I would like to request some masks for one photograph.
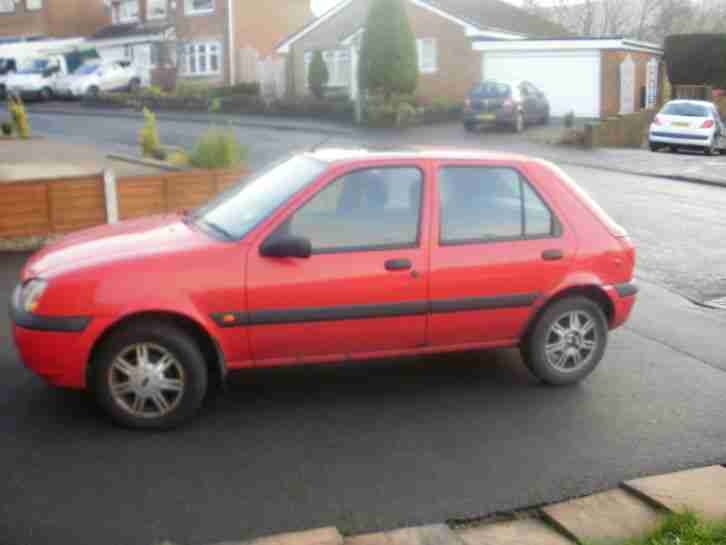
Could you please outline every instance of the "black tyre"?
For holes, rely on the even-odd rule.
[[[104,342],[92,364],[90,380],[98,401],[101,406],[116,423],[125,427],[147,429],[171,429],[183,423],[196,414],[206,394],[208,382],[208,374],[203,355],[197,345],[187,334],[173,326],[155,322],[133,324],[116,332]]]
[[[608,332],[607,322],[603,312],[599,305],[586,297],[570,297],[552,304],[540,317],[522,347],[522,355],[525,363],[534,375],[542,381],[551,385],[565,385],[579,382],[591,373],[600,362],[605,352]]]
[[[44,87],[40,92],[40,99],[45,102],[51,100],[53,96],[53,93],[51,89],[47,87]]]
[[[136,93],[139,89],[141,85],[140,81],[137,79],[132,79],[129,84],[129,85],[128,89],[129,93]]]
[[[652,152],[657,152],[661,149],[661,145],[657,144],[658,143],[649,142],[649,147]]]
[[[704,154],[708,156],[713,156],[717,154],[716,140],[714,137],[712,140],[706,148],[704,148]]]
[[[471,122],[464,122],[464,127],[466,131],[470,132],[474,132],[476,129],[476,124]]]
[[[87,91],[87,95],[92,98],[95,98],[99,96],[100,90],[96,85],[89,87]]]

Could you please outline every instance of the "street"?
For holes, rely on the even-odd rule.
[[[0,543],[10,545],[55,543],[148,545],[167,539],[180,544],[197,545],[327,525],[352,533],[474,517],[556,501],[612,487],[624,479],[726,461],[726,361],[726,313],[692,304],[726,295],[726,250],[724,246],[726,189],[563,164],[563,169],[580,183],[630,234],[639,249],[637,275],[641,288],[634,315],[625,327],[612,333],[606,356],[597,371],[578,387],[552,388],[537,384],[513,350],[388,361],[246,371],[235,374],[228,391],[212,401],[190,425],[170,433],[141,433],[114,428],[84,394],[50,389],[23,367],[13,349],[7,316],[0,317],[0,432],[3,438],[0,460],[7,476],[0,488]],[[537,148],[508,133],[468,134],[454,124],[400,133],[354,133],[329,140],[329,144],[442,145],[537,152]],[[136,148],[139,120],[33,114],[36,132],[126,153]],[[328,138],[319,133],[236,127],[242,142],[249,145],[254,169],[291,150],[308,148]],[[0,254],[0,297],[7,302],[27,254]],[[190,146],[203,127],[192,123],[162,122],[159,129],[165,144]]]

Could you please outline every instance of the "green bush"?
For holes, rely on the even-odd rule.
[[[190,163],[195,167],[207,169],[233,168],[239,165],[247,159],[248,151],[246,147],[241,144],[232,130],[215,129],[209,130],[202,135],[197,142],[189,158]]]
[[[566,128],[570,129],[574,127],[575,121],[575,115],[573,111],[570,111],[564,116],[563,121],[565,128]]]
[[[155,153],[157,153],[161,146],[157,126],[156,117],[148,108],[144,108],[144,116],[145,122],[144,126],[139,133],[139,139],[142,150],[142,155],[145,157],[154,157]]]
[[[415,39],[406,15],[403,0],[374,0],[368,13],[360,56],[359,77],[361,88],[373,93],[379,93],[389,99],[394,93],[410,94],[415,91],[418,79],[418,65]]]
[[[309,67],[308,80],[309,87],[314,96],[319,99],[323,98],[324,94],[324,89],[329,79],[329,74],[321,52],[320,50],[315,50],[311,63]]]
[[[207,83],[188,82],[180,81],[182,82],[178,82],[177,86],[174,92],[169,94],[177,97],[188,98],[206,98],[211,95],[212,89]]]
[[[2,134],[5,136],[12,136],[13,130],[13,126],[11,122],[3,122],[1,128],[2,126]]]
[[[239,95],[245,95],[258,96],[260,93],[260,88],[259,83],[255,82],[249,83],[242,83],[231,86],[219,87],[211,89],[211,96],[220,98]]]
[[[22,139],[29,139],[32,135],[32,131],[28,116],[22,99],[18,97],[9,96],[7,106],[11,116],[15,133]]]

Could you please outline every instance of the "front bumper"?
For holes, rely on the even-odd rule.
[[[24,365],[51,384],[68,388],[83,389],[86,385],[86,369],[93,346],[102,333],[112,323],[111,319],[94,319],[83,317],[40,316],[25,312],[20,305],[20,286],[15,291],[11,299],[10,312],[14,340]]]
[[[510,110],[502,110],[494,112],[485,112],[473,110],[466,110],[464,113],[464,123],[470,125],[483,125],[490,124],[494,125],[513,124],[515,120],[514,109]]]
[[[613,306],[613,313],[611,317],[609,325],[610,329],[614,329],[619,327],[625,323],[629,318],[636,301],[636,296],[639,290],[638,285],[632,281],[627,283],[619,284],[605,287],[605,290]]]

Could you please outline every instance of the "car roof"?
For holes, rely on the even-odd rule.
[[[713,106],[715,105],[711,102],[702,100],[684,99],[676,99],[668,102],[665,104],[678,103],[688,103],[697,105],[708,106]]]
[[[368,162],[432,160],[443,161],[452,160],[520,162],[533,161],[534,159],[526,156],[510,153],[481,150],[465,149],[457,147],[423,147],[414,146],[406,148],[398,148],[382,149],[359,147],[330,147],[317,149],[306,154],[325,163]]]

